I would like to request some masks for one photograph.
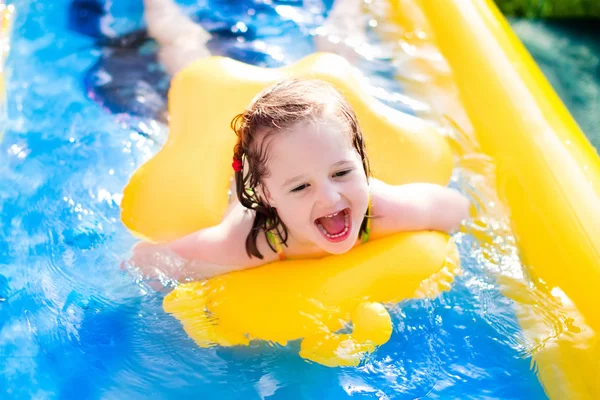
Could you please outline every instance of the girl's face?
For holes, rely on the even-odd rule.
[[[264,180],[264,192],[270,205],[275,208],[294,239],[305,244],[312,243],[327,252],[335,254],[345,253],[355,245],[368,204],[369,191],[368,183],[359,154],[352,145],[348,128],[334,118],[323,118],[318,122],[300,122],[287,129],[266,138],[267,142],[268,159],[267,163],[268,175]]]

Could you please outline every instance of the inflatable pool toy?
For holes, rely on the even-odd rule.
[[[164,299],[164,309],[180,319],[187,333],[201,346],[219,345],[228,346],[249,344],[252,339],[259,339],[283,344],[301,338],[300,353],[303,357],[328,365],[357,365],[362,355],[387,341],[392,331],[390,316],[380,302],[396,302],[411,297],[432,295],[448,287],[457,271],[458,259],[455,247],[445,234],[430,232],[397,235],[362,245],[346,254],[315,260],[293,260],[273,263],[259,268],[227,274],[207,281],[182,284]],[[374,174],[384,180],[397,184],[420,180],[447,184],[453,167],[448,145],[436,131],[420,120],[388,108],[367,95],[346,61],[334,55],[318,54],[306,58],[293,67],[271,70],[254,67],[225,58],[215,57],[193,63],[174,78],[169,97],[171,116],[169,138],[161,151],[134,174],[124,191],[121,220],[138,236],[154,241],[165,241],[219,223],[228,204],[227,189],[231,172],[229,165],[235,136],[229,129],[230,119],[248,104],[255,94],[270,83],[288,76],[303,76],[328,80],[343,92],[356,111],[365,135]],[[353,325],[352,333],[337,333],[351,321]]]
[[[355,110],[364,131],[374,175],[385,181],[396,184],[420,181],[444,184],[448,182],[453,166],[450,151],[445,139],[428,124],[383,105],[368,95],[345,59],[329,54],[315,54],[290,67],[271,70],[251,66],[225,58],[213,57],[193,63],[174,78],[169,97],[171,117],[169,138],[159,153],[135,172],[125,190],[122,202],[122,222],[139,237],[158,242],[170,240],[220,222],[228,204],[227,190],[231,173],[230,162],[235,136],[229,127],[231,118],[245,108],[257,92],[274,81],[290,76],[319,78],[330,82],[343,92]],[[390,316],[381,303],[392,303],[416,296],[431,296],[448,287],[457,271],[458,259],[454,243],[445,235],[433,231],[398,235],[364,244],[344,255],[330,256],[317,260],[292,260],[273,263],[259,268],[232,273],[206,281],[182,284],[164,299],[164,309],[180,319],[186,331],[201,347],[217,344],[224,346],[245,345],[256,339],[284,344],[301,338],[300,355],[326,365],[357,365],[363,354],[386,342],[392,333]],[[338,333],[349,324],[353,325],[352,333]]]
[[[552,398],[597,399],[600,395],[600,314],[598,310],[600,297],[600,158],[492,0],[402,0],[389,2],[388,21],[397,25],[395,40],[408,42],[415,53],[419,53],[421,47],[440,49],[445,65],[439,68],[429,68],[433,83],[444,87],[437,95],[438,112],[460,122],[459,128],[476,138],[481,151],[490,157],[495,167],[495,181],[500,199],[508,206],[521,257],[529,272],[552,297],[552,308],[535,300],[527,300],[540,315],[525,314],[514,294],[517,290],[509,284],[504,291],[505,296],[516,299],[515,307],[525,342],[533,343],[535,367],[546,392]],[[549,327],[542,322],[544,315],[569,315],[561,328]]]
[[[458,257],[454,243],[441,233],[423,232],[397,235],[377,240],[360,246],[347,253],[315,260],[291,260],[273,263],[257,268],[228,274],[205,281],[182,284],[164,299],[164,310],[179,318],[188,334],[199,346],[206,347],[216,344],[223,346],[248,345],[254,338],[284,345],[300,338],[300,356],[327,366],[354,366],[359,364],[362,355],[389,341],[392,331],[390,315],[381,303],[396,303],[408,298],[433,296],[449,288],[458,268]],[[337,333],[352,322],[352,333]]]

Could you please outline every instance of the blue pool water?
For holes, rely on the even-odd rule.
[[[0,127],[4,133],[0,143],[0,392],[3,398],[117,399],[194,397],[227,399],[466,398],[536,399],[546,398],[515,318],[512,301],[502,296],[496,283],[495,269],[472,234],[457,234],[464,271],[451,291],[433,300],[409,300],[392,309],[394,328],[392,339],[357,368],[329,368],[304,361],[297,354],[297,342],[285,347],[257,344],[250,347],[199,349],[185,334],[177,321],[162,311],[161,303],[164,293],[152,291],[119,268],[134,240],[119,220],[120,192],[135,168],[156,151],[161,138],[160,122],[153,119],[160,107],[132,110],[129,82],[116,75],[109,78],[123,83],[121,95],[101,88],[92,80],[100,65],[109,65],[111,50],[98,41],[100,27],[84,34],[72,29],[78,25],[69,17],[70,1],[39,2],[22,0],[13,2],[18,12],[14,25],[11,52],[7,64],[7,105]],[[303,2],[259,2],[270,9],[270,19],[247,41],[266,40],[288,49],[282,62],[291,62],[312,50],[309,29],[299,24],[290,29],[299,36],[282,37],[267,30],[285,23],[273,9],[278,5],[301,7]],[[133,0],[130,8],[121,3],[114,27],[127,31],[140,28],[140,9]],[[255,57],[256,47],[231,49],[232,55],[249,62],[267,62],[270,56]],[[204,20],[217,20],[229,2],[214,2],[209,9],[200,7]],[[155,71],[142,76],[156,83],[165,77]],[[508,264],[510,256],[498,255],[495,265]],[[325,3],[313,22],[331,6]],[[379,68],[367,72],[384,76]],[[515,276],[521,272],[517,259]],[[455,184],[461,185],[459,172]]]

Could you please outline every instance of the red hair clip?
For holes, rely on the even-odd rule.
[[[234,157],[233,160],[232,167],[235,172],[241,172],[242,170],[242,165],[243,167],[242,160],[240,159],[238,159]]]

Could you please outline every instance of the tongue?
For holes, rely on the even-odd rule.
[[[345,212],[339,212],[336,216],[330,217],[325,217],[317,219],[317,222],[331,235],[339,234],[344,230],[345,226]]]

